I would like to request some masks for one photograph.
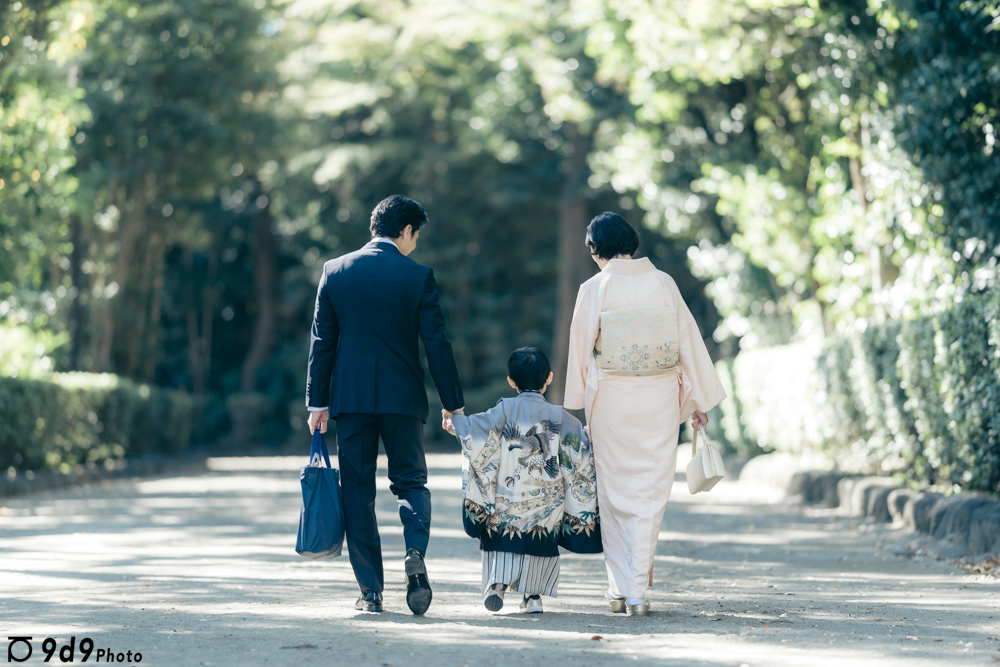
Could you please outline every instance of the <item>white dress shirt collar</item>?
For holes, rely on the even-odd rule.
[[[398,245],[392,239],[384,237],[374,237],[371,242],[381,243],[385,243],[390,244],[399,249]]]

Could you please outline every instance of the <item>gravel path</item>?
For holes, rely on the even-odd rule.
[[[772,488],[725,481],[709,494],[691,498],[683,483],[676,484],[660,536],[650,617],[611,616],[601,597],[606,586],[601,557],[566,555],[558,600],[545,599],[546,613],[534,617],[518,614],[516,601],[495,616],[481,606],[479,551],[461,529],[458,455],[429,455],[435,521],[427,563],[436,598],[426,617],[412,617],[405,608],[402,564],[403,542],[392,496],[382,470],[378,505],[387,569],[386,612],[378,616],[353,611],[357,590],[346,558],[313,563],[293,553],[300,498],[297,473],[302,457],[210,459],[210,473],[114,483],[0,501],[0,637],[32,636],[34,655],[25,664],[41,664],[44,637],[92,639],[98,649],[142,654],[142,665],[269,665],[581,665],[614,659],[632,664],[757,666],[1000,665],[1000,583],[906,551],[895,541],[851,519],[784,507]],[[27,651],[22,643],[13,649],[16,657]]]

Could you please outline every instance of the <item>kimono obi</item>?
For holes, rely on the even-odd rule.
[[[607,374],[635,376],[665,374],[679,367],[679,338],[678,315],[676,306],[650,309],[625,308],[602,312],[600,316],[600,329],[594,351],[597,368]]]

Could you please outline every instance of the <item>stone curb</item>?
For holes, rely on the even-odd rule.
[[[51,471],[19,471],[13,475],[0,473],[0,498],[12,497],[36,492],[63,489],[75,486],[111,480],[150,476],[205,471],[209,453],[202,451],[172,456],[164,455],[152,455],[106,462],[104,465],[79,465],[69,473],[62,473]]]
[[[951,558],[971,557],[977,561],[992,558],[1000,559],[1000,501],[984,494],[960,493],[948,496],[929,492],[914,492],[901,487],[888,477],[862,476],[836,471],[820,471],[797,468],[794,457],[785,454],[767,454],[751,459],[744,467],[739,479],[778,486],[790,497],[799,499],[802,504],[838,508],[844,513],[880,524],[895,523],[940,542],[948,542],[955,547],[947,551]]]

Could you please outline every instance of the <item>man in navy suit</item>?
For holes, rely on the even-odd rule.
[[[397,498],[406,547],[407,604],[414,614],[425,614],[432,597],[424,562],[432,512],[422,437],[429,411],[417,340],[423,340],[430,372],[446,412],[462,412],[464,398],[438,298],[432,270],[409,259],[428,216],[419,203],[397,194],[380,201],[370,216],[372,241],[359,250],[326,263],[319,284],[313,321],[306,395],[310,430],[326,431],[329,418],[336,420],[348,552],[362,594],[355,605],[358,610],[381,612],[384,581],[381,548],[375,512],[375,475],[380,435],[387,453],[390,488]]]

